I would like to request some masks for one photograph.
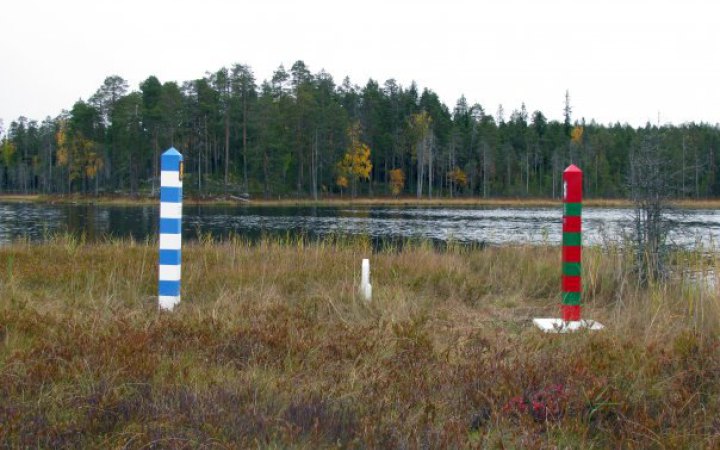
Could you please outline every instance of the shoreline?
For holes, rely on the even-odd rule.
[[[224,196],[214,197],[188,197],[184,199],[185,204],[202,205],[239,205],[255,207],[279,207],[283,206],[304,207],[365,206],[443,207],[450,206],[469,207],[558,207],[563,204],[560,199],[540,198],[479,198],[475,197],[419,199],[412,197],[391,198],[387,197],[327,198],[316,200],[309,198],[247,199]],[[22,194],[0,194],[0,203],[25,203],[106,205],[125,206],[150,205],[158,202],[160,198],[142,196],[134,197],[127,195],[112,196],[64,195]],[[688,199],[669,201],[670,206],[691,209],[720,209],[720,198],[693,200]],[[633,203],[626,199],[587,199],[582,202],[586,207],[611,208],[631,208]]]

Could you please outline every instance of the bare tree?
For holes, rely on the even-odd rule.
[[[641,283],[649,283],[666,276],[665,262],[668,255],[667,239],[672,223],[668,215],[670,210],[668,200],[673,187],[671,182],[673,175],[662,149],[658,130],[648,130],[640,145],[633,149],[630,159],[630,170],[628,176],[630,197],[634,205],[632,237],[636,268]]]
[[[311,161],[312,190],[313,199],[316,201],[318,200],[318,162],[319,158],[318,145],[318,129],[316,126],[314,137],[312,150]]]
[[[489,181],[489,175],[491,160],[491,156],[489,150],[490,150],[487,141],[482,140],[481,146],[482,154],[481,152],[482,172],[483,198],[487,198],[489,193],[488,185]]]
[[[560,191],[560,187],[559,185],[561,178],[560,174],[561,170],[561,161],[562,157],[560,153],[562,150],[557,148],[553,151],[552,156],[552,198],[555,199]]]
[[[433,176],[433,167],[434,155],[433,151],[435,145],[434,134],[431,129],[426,141],[425,146],[428,168],[428,198],[432,198]]]

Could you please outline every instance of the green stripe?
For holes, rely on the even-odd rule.
[[[572,263],[564,262],[563,265],[563,275],[570,276],[581,276],[581,264],[579,263]]]
[[[576,306],[581,304],[581,293],[579,292],[571,292],[567,293],[563,293],[563,304],[565,305]]]
[[[563,234],[563,245],[566,246],[581,246],[581,233],[574,233],[566,232],[564,233]]]
[[[582,203],[565,203],[564,206],[564,215],[567,216],[581,216],[582,210]]]

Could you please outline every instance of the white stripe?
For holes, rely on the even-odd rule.
[[[175,219],[182,218],[182,202],[160,202],[160,219],[166,218]]]
[[[181,265],[159,265],[159,281],[177,281],[181,280]]]
[[[172,310],[174,306],[180,303],[180,296],[159,296],[159,308],[166,310]]]
[[[179,171],[161,171],[161,187],[182,187],[182,182],[179,176]]]
[[[159,248],[162,250],[180,250],[182,241],[182,234],[169,234],[161,233],[160,235]]]

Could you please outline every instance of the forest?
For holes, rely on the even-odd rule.
[[[229,195],[262,198],[325,198],[343,196],[483,197],[532,197],[555,198],[562,196],[561,173],[571,162],[583,168],[586,197],[619,198],[627,195],[633,153],[647,145],[667,171],[672,198],[705,198],[719,195],[720,128],[717,124],[689,123],[674,125],[647,124],[637,128],[622,123],[604,125],[573,116],[570,93],[557,100],[564,121],[549,120],[542,111],[529,112],[523,103],[507,113],[501,104],[493,113],[461,96],[451,109],[430,89],[399,85],[393,78],[381,84],[371,78],[363,87],[353,84],[347,76],[339,85],[325,70],[313,74],[303,61],[296,61],[288,71],[280,65],[269,80],[258,83],[251,68],[241,63],[206,74],[204,78],[180,83],[149,76],[133,91],[121,76],[109,76],[88,100],[78,100],[71,108],[41,122],[21,117],[0,129],[0,192],[21,194],[156,195],[159,187],[159,155],[172,145],[185,155],[184,191],[198,197]]]

